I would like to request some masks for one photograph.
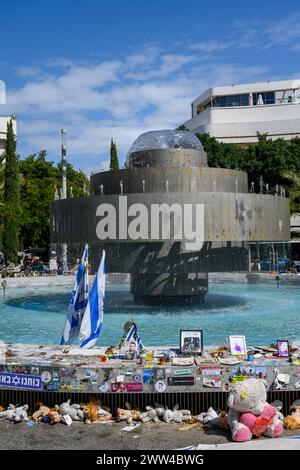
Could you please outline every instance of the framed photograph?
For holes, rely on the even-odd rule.
[[[281,357],[289,357],[289,341],[287,340],[277,340],[277,344],[278,356]]]
[[[180,349],[181,353],[186,354],[196,354],[201,355],[203,350],[203,330],[180,330]]]
[[[247,351],[246,342],[245,336],[229,336],[230,350],[231,354],[234,355],[247,355]]]

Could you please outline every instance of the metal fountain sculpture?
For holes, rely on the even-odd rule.
[[[208,289],[208,272],[231,272],[247,270],[249,261],[248,248],[249,241],[288,241],[290,236],[289,201],[282,195],[258,194],[248,191],[247,173],[229,169],[207,167],[207,158],[200,141],[192,132],[162,130],[144,133],[136,139],[128,153],[124,169],[96,173],[91,176],[91,196],[52,201],[51,234],[53,244],[68,244],[69,257],[82,251],[83,245],[89,242],[93,266],[97,267],[103,248],[107,254],[107,273],[130,273],[132,293],[136,302],[157,303],[167,302],[188,304],[202,302]]]

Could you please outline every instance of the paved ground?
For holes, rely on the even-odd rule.
[[[74,423],[70,426],[59,424],[53,426],[39,422],[30,428],[24,423],[15,424],[7,421],[0,421],[0,450],[9,449],[17,450],[22,449],[40,449],[44,450],[57,449],[126,450],[167,450],[171,450],[203,444],[203,449],[219,448],[237,449],[249,446],[253,448],[285,448],[300,448],[300,439],[270,439],[264,438],[252,440],[250,443],[240,444],[231,441],[229,432],[205,429],[199,424],[196,428],[183,432],[178,430],[181,425],[161,423],[156,424],[152,423],[144,424],[130,432],[121,431],[127,425],[123,423],[113,424],[100,424],[88,425],[81,423]],[[300,431],[294,433],[285,431],[285,435],[300,435]]]

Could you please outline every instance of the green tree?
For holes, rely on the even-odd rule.
[[[286,172],[282,175],[284,179],[288,180],[291,185],[290,188],[289,192],[290,204],[291,212],[300,212],[300,174],[297,174],[293,172],[289,171],[290,172]]]
[[[30,155],[25,159],[20,161],[21,185],[21,207],[22,211],[21,226],[21,232],[20,236],[22,244],[26,249],[32,246],[44,246],[49,244],[50,228],[49,230],[50,216],[50,205],[54,197],[54,190],[58,175],[57,169],[54,166],[53,162],[46,160],[46,151],[41,151],[36,155]]]
[[[20,221],[20,194],[19,171],[19,165],[18,156],[16,152],[16,139],[13,128],[13,117],[7,124],[7,138],[5,156],[5,167],[4,196],[3,200],[4,204],[2,208],[3,218],[3,228],[2,243],[6,261],[15,262],[18,260]]]
[[[300,138],[297,137],[289,141],[281,139],[272,140],[268,138],[267,134],[258,134],[258,142],[245,148],[243,148],[235,144],[228,144],[220,142],[206,134],[196,134],[200,140],[207,154],[209,166],[236,169],[247,173],[249,185],[254,182],[256,191],[259,191],[259,182],[262,177],[265,190],[268,183],[270,192],[274,192],[276,187],[283,186],[285,187],[290,198],[292,212],[300,210],[300,200],[297,199],[297,186],[295,186],[295,180],[291,177],[286,177],[290,172],[294,178],[300,177]]]
[[[47,161],[46,156],[46,151],[42,150],[38,154],[31,155],[20,161],[21,185],[21,207],[22,211],[21,226],[21,241],[25,249],[31,246],[49,246],[50,242],[50,209],[51,203],[54,199],[55,189],[57,189],[59,194],[61,187],[61,162],[56,167],[53,161]],[[67,187],[68,197],[71,197],[71,187],[73,196],[77,197],[89,194],[89,180],[81,170],[75,170],[72,165],[67,163]]]
[[[110,170],[111,170],[115,171],[119,169],[119,166],[118,157],[116,143],[111,138],[110,156]]]

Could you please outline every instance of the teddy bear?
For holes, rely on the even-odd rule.
[[[0,414],[0,419],[3,420],[7,419],[9,420],[14,416],[15,412],[15,406],[11,404],[9,404],[6,410],[1,411]]]
[[[50,413],[50,408],[46,406],[44,406],[42,402],[38,402],[36,405],[37,409],[38,408],[32,415],[32,419],[35,421],[39,421]]]
[[[62,421],[62,416],[59,412],[59,407],[60,406],[56,405],[52,408],[51,408],[47,416],[50,424],[56,424]]]
[[[197,416],[197,420],[205,425],[214,426],[218,427],[223,429],[228,427],[227,422],[227,413],[223,411],[218,412],[216,411],[211,407],[209,407],[207,412],[203,412],[201,413]]]
[[[16,405],[16,406],[9,404],[9,405],[6,411],[4,411],[0,412],[0,419],[7,419],[16,423],[24,421],[28,421],[28,416],[27,412],[29,408],[27,404],[23,406]]]
[[[173,408],[173,411],[169,409],[166,409],[163,415],[163,420],[167,423],[171,423],[172,421],[176,423],[181,423],[185,421],[187,421],[191,419],[191,412],[188,410],[181,410],[179,409],[179,405],[175,405]]]
[[[266,381],[259,379],[252,378],[247,380],[235,383],[232,387],[228,399],[229,410],[227,420],[234,441],[243,442],[250,440],[254,436],[259,437],[263,435],[269,437],[279,437],[283,431],[283,425],[280,412],[273,406],[269,405],[266,401]]]
[[[288,416],[284,418],[284,427],[287,429],[293,430],[298,429],[300,428],[300,401],[296,400],[291,406],[289,411],[289,415]]]
[[[70,399],[66,402],[61,404],[58,409],[59,413],[62,417],[66,424],[71,424],[72,420],[77,421],[83,421],[84,419],[84,411],[81,409],[79,404],[74,404],[70,405],[71,401]]]
[[[11,418],[10,419],[16,423],[24,421],[28,421],[28,416],[27,412],[29,408],[29,405],[25,404],[24,406],[17,406],[15,409],[15,413],[13,417]]]
[[[141,413],[137,410],[125,409],[118,408],[116,412],[116,422],[126,421],[128,423],[126,424],[131,424],[133,420],[135,421],[139,421]]]
[[[155,403],[154,408],[150,406],[146,406],[146,411],[141,414],[140,418],[143,423],[146,423],[152,421],[156,423],[158,422],[160,417],[163,417],[164,411],[165,413],[165,408],[161,405]]]

